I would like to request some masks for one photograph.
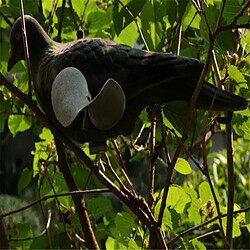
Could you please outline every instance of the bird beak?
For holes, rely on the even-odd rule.
[[[9,57],[7,71],[9,72],[14,66],[17,62],[18,60],[14,57]]]
[[[10,49],[9,56],[8,64],[7,71],[9,72],[19,60],[20,59],[16,59],[18,58],[13,54],[11,50]]]

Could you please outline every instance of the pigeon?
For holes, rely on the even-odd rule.
[[[113,41],[100,38],[84,38],[66,43],[59,43],[52,40],[47,34],[37,20],[25,14],[25,21],[32,77],[36,97],[42,109],[59,130],[67,136],[79,142],[98,142],[121,135],[128,135],[132,133],[137,119],[143,109],[151,105],[165,103],[178,100],[190,102],[204,65],[200,60],[167,53],[146,51],[117,43]],[[228,111],[243,110],[248,106],[245,98],[220,90],[208,82],[204,82],[196,104],[196,108],[209,110],[214,94],[217,94],[211,111]],[[10,46],[8,66],[8,72],[20,60],[25,60],[22,37],[21,18],[18,18],[13,25],[10,34]]]

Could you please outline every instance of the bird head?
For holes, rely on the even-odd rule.
[[[48,46],[51,40],[38,22],[32,17],[27,15],[24,16],[24,17],[26,29],[26,33],[28,44],[30,58],[32,59],[36,57],[36,55],[39,55],[44,48]],[[9,54],[8,69],[6,70],[10,71],[17,62],[21,60],[25,60],[25,57],[23,41],[22,35],[23,31],[21,21],[21,17],[19,17],[14,23],[11,30],[10,35],[10,47]]]

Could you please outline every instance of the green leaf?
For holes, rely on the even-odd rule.
[[[238,83],[242,83],[246,82],[246,81],[243,75],[238,69],[236,66],[232,65],[230,65],[229,68],[229,75],[231,79]]]
[[[114,39],[117,42],[121,44],[125,44],[130,46],[133,47],[134,47],[137,36],[138,36],[136,24],[133,22],[121,31],[118,37],[115,36]]]
[[[121,234],[121,236],[128,237],[130,234],[132,230],[132,228],[136,228],[137,227],[135,223],[134,219],[131,214],[130,214],[126,212],[118,212],[115,218],[115,224],[117,229]]]
[[[184,14],[183,19],[183,30],[185,31],[188,27],[192,28],[199,29],[200,25],[201,18],[200,15],[196,14],[197,12],[194,6],[190,1],[187,6],[187,9]],[[192,20],[192,24],[191,22]]]
[[[109,212],[111,209],[112,211],[112,205],[110,200],[104,197],[96,197],[98,198],[93,198],[89,200],[88,199],[87,206],[88,212],[94,216],[97,221],[101,216],[102,216]]]
[[[187,203],[189,203],[191,200],[188,194],[182,189],[178,187],[172,186],[171,186],[168,193],[166,205],[167,207],[170,206],[174,209],[175,209],[176,212],[180,214],[183,213],[185,207]]]
[[[214,48],[220,52],[226,53],[227,51],[231,51],[233,46],[231,31],[224,31],[219,33],[216,37],[214,44]],[[206,14],[208,22],[211,32],[215,30],[219,14],[219,10],[214,6],[209,6],[209,7],[205,9]],[[207,28],[204,20],[203,18],[201,19],[200,28],[201,35],[205,40],[205,44],[208,49],[209,42],[209,38]],[[222,18],[221,23],[221,25],[226,25],[226,21]]]
[[[166,0],[166,12],[168,17],[169,23],[170,23],[172,27],[173,25],[177,20],[177,12],[178,2],[175,0]]]
[[[119,241],[118,240],[111,237],[108,237],[108,238],[105,243],[106,249],[114,250],[119,249],[127,249],[127,247]]]
[[[180,173],[184,175],[187,175],[191,173],[192,171],[191,167],[188,162],[188,161],[182,158],[178,158],[175,166],[175,170]]]
[[[15,228],[11,229],[9,232],[11,238],[23,238],[32,237],[33,235],[33,233],[30,227],[27,223],[19,223],[15,225]],[[29,249],[31,244],[32,244],[32,240],[26,240],[24,241],[10,241],[10,244],[11,248],[22,249]]]
[[[250,233],[250,210],[249,210],[245,213],[246,221],[245,223],[248,230]]]
[[[111,7],[106,11],[99,9],[95,11],[89,13],[88,17],[88,21],[90,24],[89,28],[89,32],[90,36],[95,36],[95,35],[98,31],[100,32],[104,32],[108,29],[109,29],[112,23],[112,9]]]
[[[166,3],[153,0],[148,0],[143,7],[141,13],[141,21],[143,33],[148,46],[150,50],[155,51],[161,51],[165,41],[164,36],[165,22],[163,22],[163,18],[166,14]]]
[[[198,224],[202,223],[201,222],[201,218],[202,219],[199,212],[201,208],[202,204],[202,202],[198,199],[194,197],[192,197],[191,205],[190,206],[188,210],[188,216],[189,220],[194,222]]]
[[[162,222],[162,230],[165,231],[170,230],[168,229],[173,230],[173,226],[172,217],[171,213],[168,208],[165,208],[163,215]],[[155,216],[156,220],[158,219],[160,208],[161,202],[158,202],[158,203],[155,208]]]
[[[8,117],[10,115],[6,114],[2,113],[1,115],[1,112],[6,112],[10,111],[11,107],[11,105],[9,101],[4,99],[3,93],[0,90],[0,133],[3,132],[5,125],[5,121]]]
[[[227,0],[225,4],[225,5],[223,13],[223,18],[226,20],[227,24],[231,24],[229,23],[233,22],[234,18],[240,11],[242,7],[239,1],[237,0]]]
[[[10,115],[8,121],[8,126],[14,138],[18,132],[23,132],[31,128],[32,123],[31,120],[27,119],[25,116],[21,115]]]
[[[27,168],[24,168],[22,172],[21,176],[18,181],[18,185],[17,188],[19,194],[24,188],[26,188],[28,186],[32,178],[32,171]]]
[[[206,248],[205,245],[196,239],[193,239],[191,242],[192,245],[192,249],[203,250],[207,249]]]
[[[139,247],[133,238],[129,240],[128,247],[130,249],[141,249],[141,247]]]
[[[52,141],[54,138],[53,134],[51,132],[48,128],[44,127],[42,130],[42,132],[39,136],[40,139],[46,141]]]
[[[164,105],[163,109],[164,115],[167,119],[167,120],[163,118],[163,121],[165,125],[171,128],[173,127],[178,132],[176,136],[181,136],[185,128],[187,119],[188,119],[189,113],[190,104],[184,101],[172,101],[174,102],[169,102]],[[195,123],[196,125],[195,116],[194,114],[191,124],[189,132],[190,134],[188,135],[191,135],[195,129]]]
[[[234,126],[234,128],[237,134],[243,137],[244,139],[249,140],[250,140],[250,118],[246,116],[244,116],[242,117],[237,119],[237,123]]]
[[[205,182],[202,182],[199,186],[199,194],[203,204],[207,202],[209,200],[214,200],[213,197],[210,187],[208,183],[208,182],[203,181]],[[214,186],[216,197],[219,203],[223,202],[222,201],[222,200],[219,196],[217,189]]]
[[[122,30],[123,30],[129,25],[133,22],[133,19],[126,9],[117,1],[114,2],[113,15],[113,19],[116,35],[119,36]],[[141,11],[146,1],[147,0],[139,0],[141,1],[135,0],[131,0],[133,1],[122,1],[122,2],[127,9],[132,13],[135,18],[136,18]]]
[[[233,218],[233,227],[232,238],[235,238],[240,236],[241,235],[241,231],[240,230],[239,225],[236,220],[237,219]],[[227,224],[227,217],[223,217],[222,220],[222,224],[224,231],[225,232],[226,232]]]

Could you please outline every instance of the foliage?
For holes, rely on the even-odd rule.
[[[200,16],[191,1],[185,0],[71,0],[73,8],[67,2],[63,14],[63,24],[61,28],[59,22],[61,17],[63,1],[59,0],[53,14],[53,1],[43,0],[41,8],[37,6],[38,1],[24,1],[25,13],[34,16],[41,23],[52,39],[64,42],[76,40],[76,29],[81,28],[86,36],[110,39],[132,46],[137,46],[154,51],[170,52],[176,54],[178,50],[178,36],[181,31],[180,54],[206,61],[210,41],[204,17]],[[222,214],[227,213],[228,197],[227,199],[228,184],[226,149],[212,153],[212,140],[207,141],[205,151],[208,155],[208,170],[216,195],[215,199],[208,181],[197,166],[204,170],[199,158],[205,153],[201,151],[202,132],[206,126],[206,133],[224,130],[225,126],[218,124],[215,119],[216,113],[212,114],[198,110],[193,117],[185,145],[188,150],[183,150],[177,161],[168,194],[161,227],[166,243],[171,243],[170,247],[190,249],[222,248],[224,243],[216,230],[220,227],[219,221],[207,222],[219,215],[216,206],[217,201]],[[8,128],[12,136],[30,129],[39,137],[39,141],[35,142],[35,150],[31,152],[34,157],[33,166],[24,169],[16,187],[20,196],[31,189],[31,181],[36,181],[36,193],[42,196],[64,193],[70,191],[62,174],[58,169],[57,164],[58,157],[53,135],[41,123],[28,107],[6,88],[0,85],[0,133]],[[100,247],[110,249],[140,249],[149,247],[150,231],[127,206],[110,194],[96,195],[90,194],[85,196],[88,211],[96,239]],[[220,76],[225,77],[225,88],[232,84],[234,93],[249,99],[249,61],[247,57],[250,51],[249,39],[250,34],[248,29],[236,29],[232,27],[217,34],[214,44],[215,59],[217,58]],[[168,169],[167,151],[173,152],[186,126],[189,108],[186,103],[174,102],[163,105],[156,131],[156,148],[161,142],[164,134],[167,130],[166,146],[157,157],[153,213],[156,221],[159,217],[163,196],[163,189]],[[136,191],[148,200],[147,186],[148,170],[150,163],[150,136],[151,124],[145,109],[138,118],[131,143],[129,137],[120,136],[117,140],[120,152],[126,161],[126,169]],[[62,196],[56,199],[52,198],[48,199],[41,205],[45,208],[53,208],[53,214],[57,214],[50,225],[51,236],[48,236],[52,248],[76,248],[84,245],[75,239],[75,235],[83,235],[75,205],[71,196]],[[234,210],[246,208],[249,197],[249,145],[250,134],[249,129],[250,115],[249,110],[235,112],[233,116],[233,128],[238,138],[234,143],[234,166],[236,178]],[[9,25],[6,20],[13,22],[20,14],[18,1],[10,0],[1,0],[0,5],[0,72],[13,80],[13,84],[27,95],[28,89],[26,67],[24,62],[20,62],[12,69],[11,74],[7,75],[7,66],[9,45],[8,41]],[[49,246],[47,237],[32,238],[35,234],[29,219],[25,215],[22,221],[13,219],[15,226],[6,220],[9,235],[13,238],[31,237],[25,241],[11,241],[11,247],[19,249],[26,248],[45,248]],[[103,188],[98,178],[91,173],[88,167],[79,160],[74,153],[67,149],[67,156],[78,190]],[[245,234],[249,236],[250,224],[249,211],[234,214],[233,223],[233,248],[248,248],[243,239]],[[227,0],[225,6],[221,21],[222,26],[230,25],[247,1],[237,0]],[[215,30],[223,1],[209,0],[204,8],[211,32]],[[111,152],[106,153],[115,172],[124,184],[125,179],[118,167],[112,140],[108,142]],[[237,25],[248,23],[249,7],[237,21]],[[190,230],[190,233],[178,238],[179,233],[205,222],[201,230]],[[206,77],[209,82],[215,82],[215,70],[210,70]],[[113,181],[115,185],[120,186],[106,166],[105,175]],[[94,161],[96,156],[89,155],[88,145],[80,145],[83,151]],[[143,125],[144,129],[140,140],[135,140]],[[225,232],[227,217],[222,217],[222,222]],[[0,202],[0,208],[7,213],[3,206],[4,202]],[[62,28],[61,37],[58,30]],[[33,92],[32,98],[36,100]],[[195,163],[191,161],[190,154]],[[34,193],[32,200],[36,197]],[[20,207],[24,206],[21,202]]]

